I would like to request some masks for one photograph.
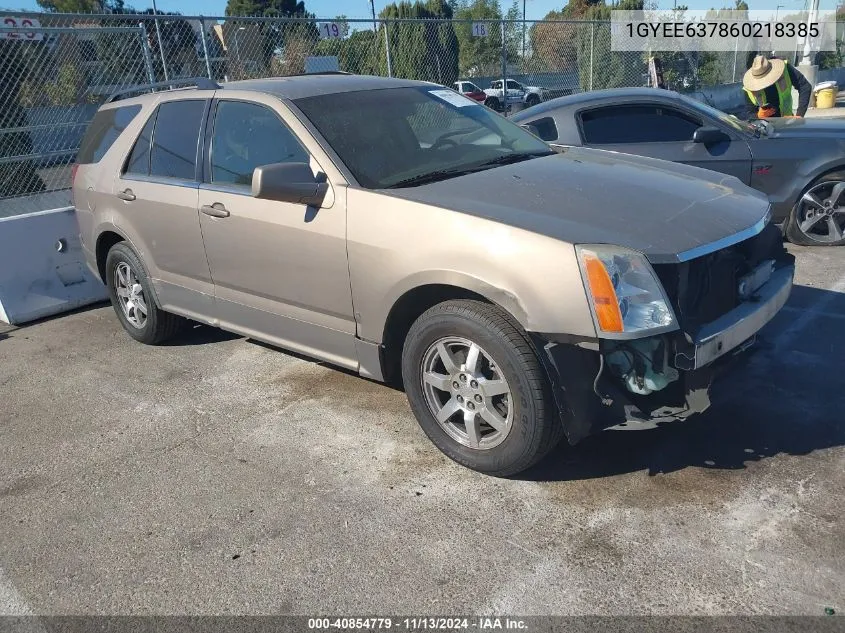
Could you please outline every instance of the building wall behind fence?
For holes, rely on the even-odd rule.
[[[41,29],[0,33],[0,217],[37,204],[41,195],[68,190],[71,165],[83,133],[98,106],[114,90],[156,81],[205,76],[221,81],[289,75],[323,69],[425,80],[447,85],[459,79],[470,79],[484,89],[503,74],[524,84],[545,87],[552,97],[584,90],[647,85],[647,59],[644,53],[611,51],[609,22],[569,21],[353,20],[344,22],[236,17],[223,18],[157,15],[95,15],[4,12],[0,17],[35,18]],[[664,75],[670,88],[706,96],[703,87],[737,82],[745,69],[745,45],[740,40],[732,53],[679,53],[663,56]],[[30,206],[9,199],[36,196]]]

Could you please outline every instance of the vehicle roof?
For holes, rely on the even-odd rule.
[[[309,97],[365,90],[375,90],[407,87],[440,85],[428,82],[363,75],[343,74],[323,74],[316,73],[302,75],[224,82],[219,84],[221,90],[238,90],[258,92],[292,100]],[[162,93],[153,92],[106,104],[109,106],[119,106],[142,102]],[[190,98],[193,88],[181,87],[166,91],[167,93],[184,92],[186,98]]]
[[[679,96],[677,92],[657,88],[643,87],[631,87],[627,88],[616,88],[582,92],[549,100],[514,114],[514,120],[532,117],[542,113],[573,106],[599,101],[622,101],[637,98],[658,98],[670,100],[677,100]]]

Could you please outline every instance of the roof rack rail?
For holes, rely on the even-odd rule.
[[[138,92],[150,91],[151,92],[161,88],[171,89],[177,87],[193,87],[204,90],[215,90],[222,87],[211,79],[205,78],[194,78],[190,79],[178,79],[141,85],[113,92],[106,100],[105,103],[112,103],[126,97],[126,95]]]

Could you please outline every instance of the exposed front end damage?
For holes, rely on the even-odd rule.
[[[550,378],[569,442],[574,443],[591,433],[610,428],[650,428],[659,423],[683,419],[707,409],[710,404],[710,388],[727,367],[741,362],[755,342],[759,330],[774,317],[788,299],[794,275],[794,257],[785,251],[778,228],[770,225],[756,236],[730,247],[682,263],[653,266],[678,318],[680,329],[673,332],[627,340],[573,340],[566,337],[534,336]]]

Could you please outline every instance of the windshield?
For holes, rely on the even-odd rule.
[[[740,120],[736,116],[728,114],[711,106],[692,98],[683,95],[679,95],[688,105],[705,115],[716,119],[738,131],[753,135],[757,135],[755,126],[748,122]]]
[[[422,184],[427,180],[443,179],[508,163],[555,153],[544,142],[487,108],[451,90],[432,86],[399,88],[328,94],[294,100],[295,104],[313,124],[363,187],[373,189]]]

